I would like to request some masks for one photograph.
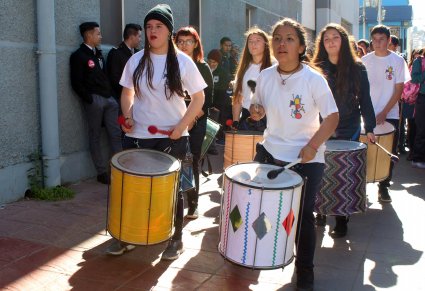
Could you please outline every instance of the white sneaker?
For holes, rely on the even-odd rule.
[[[412,167],[420,168],[421,169],[425,169],[425,162],[416,162],[412,161]]]
[[[127,252],[132,250],[136,248],[135,247],[134,245],[124,243],[114,239],[114,240],[111,245],[107,248],[105,252],[110,255],[119,256]]]

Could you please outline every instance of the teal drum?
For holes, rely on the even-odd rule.
[[[200,160],[204,157],[209,148],[214,140],[220,128],[220,126],[221,125],[209,118],[207,118],[207,122],[206,133],[202,144]]]

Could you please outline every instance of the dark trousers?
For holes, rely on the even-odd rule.
[[[416,101],[415,108],[415,113],[416,133],[414,143],[412,160],[415,162],[425,162],[425,94],[419,94]]]
[[[299,164],[293,167],[292,169],[304,178],[303,197],[299,213],[298,227],[299,231],[296,238],[296,261],[295,263],[298,268],[314,268],[314,262],[313,264],[316,240],[315,225],[314,223],[315,219],[313,213],[316,194],[320,189],[325,164],[321,163],[307,163],[305,164]],[[255,161],[260,162],[274,164],[272,155],[267,152],[263,146],[257,143],[257,153],[254,159]]]
[[[188,140],[187,137],[182,137],[177,140],[172,140],[168,138],[141,139],[139,139],[125,136],[123,141],[123,145],[124,149],[140,148],[143,149],[151,149],[160,151],[164,151],[170,147],[171,149],[168,153],[177,159],[181,160],[185,157],[187,144]],[[175,231],[173,237],[174,240],[181,240],[182,234],[184,211],[184,202],[183,193],[180,191],[178,191],[176,200],[177,206],[176,205],[175,227]]]
[[[197,121],[194,127],[190,130],[189,134],[190,134],[189,140],[190,144],[190,148],[193,155],[193,171],[195,182],[195,191],[190,191],[187,193],[188,203],[197,206],[200,186],[200,157],[201,153],[202,145],[206,132],[206,127],[207,119],[208,118],[204,117]]]
[[[220,125],[221,123],[221,127],[218,133],[217,134],[217,139],[224,139],[225,135],[224,133],[227,129],[228,127],[226,124],[227,120],[232,120],[232,106],[230,105],[224,104],[220,104],[216,106],[220,111],[219,120]]]
[[[92,93],[93,99],[93,104],[83,103],[85,113],[88,123],[89,145],[90,153],[98,175],[101,174],[106,173],[108,168],[108,162],[102,157],[100,143],[102,123],[105,125],[109,139],[109,141],[111,148],[112,154],[122,151],[121,130],[117,122],[119,107],[115,99],[111,97],[107,98]]]
[[[394,137],[391,152],[395,155],[397,155],[398,142],[399,138],[399,120],[397,119],[386,119],[386,121],[393,125],[395,129]],[[384,180],[380,182],[379,183],[379,187],[386,187],[386,188],[390,187],[390,182],[392,178],[392,174],[394,166],[394,162],[391,161],[390,163],[390,167],[389,176]]]

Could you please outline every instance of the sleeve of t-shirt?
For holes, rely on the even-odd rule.
[[[181,70],[182,76],[182,84],[184,88],[188,93],[188,94],[192,96],[194,94],[198,92],[203,91],[203,89],[207,87],[207,85],[198,69],[193,61],[187,58],[185,62],[184,60],[184,70]]]
[[[411,80],[411,78],[406,62],[400,57],[398,61],[399,61],[399,69],[397,73],[396,71],[396,84],[409,82],[407,81]]]
[[[338,109],[331,91],[325,78],[321,76],[317,76],[312,89],[313,98],[319,110],[321,117],[324,118],[333,113],[338,112]]]
[[[133,57],[129,59],[129,60],[125,66],[119,83],[120,83],[120,85],[129,89],[134,89],[133,80],[134,65]]]

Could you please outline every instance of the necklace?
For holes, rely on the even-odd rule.
[[[282,73],[286,73],[286,72],[281,70],[278,65],[277,67],[277,71],[279,75],[281,80],[281,84],[284,85],[286,85],[286,81],[295,73],[298,71],[301,65],[300,63],[292,72],[291,71],[287,73],[290,73],[290,74],[287,78],[283,79],[282,74]]]

